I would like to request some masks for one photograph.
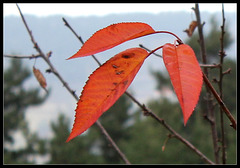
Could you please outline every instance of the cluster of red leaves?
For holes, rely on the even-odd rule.
[[[145,60],[151,53],[148,53],[145,49],[139,48],[131,48],[119,53],[110,59],[91,74],[84,87],[76,108],[75,121],[71,133],[67,140],[67,142],[86,131],[91,125],[95,123],[97,119],[115,103],[120,96],[124,93],[131,83]],[[186,126],[187,121],[192,113],[198,101],[202,85],[202,72],[200,68],[194,52],[189,45],[183,44],[176,45],[167,43],[162,47],[164,63],[167,69],[173,86],[181,107],[183,113],[184,123]],[[90,37],[78,52],[68,59],[86,56],[98,53],[114,47],[126,41],[151,34],[157,33],[152,27],[144,23],[137,22],[135,23],[120,23],[111,25],[98,31]]]

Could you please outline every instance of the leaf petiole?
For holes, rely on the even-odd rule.
[[[180,44],[183,44],[182,40],[175,34],[171,32],[167,31],[156,31],[153,33],[151,34],[159,33],[163,33],[170,34],[177,38],[177,42]]]

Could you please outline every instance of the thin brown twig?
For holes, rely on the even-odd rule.
[[[168,125],[164,119],[160,118],[155,114],[146,108],[146,106],[141,104],[138,100],[134,98],[131,94],[127,94],[143,111],[145,116],[150,116],[160,123],[162,125],[169,131],[173,134],[173,136],[179,140],[183,143],[189,148],[197,154],[202,159],[206,162],[210,164],[216,164],[213,162],[209,159],[202,153],[193,145],[179,134],[171,127]]]
[[[231,125],[230,126],[234,128],[236,131],[236,127],[237,125],[235,120],[231,113],[227,107],[218,94],[210,82],[205,74],[203,72],[203,77],[204,81],[209,89],[210,89],[216,99],[221,107],[221,108],[225,113],[231,122]]]
[[[17,55],[13,55],[3,54],[4,57],[14,58],[21,59],[32,59],[37,58],[42,56],[40,54],[36,55],[26,56],[21,55],[23,56]]]
[[[225,55],[224,48],[224,43],[223,45],[224,40],[224,36],[225,32],[224,27],[225,29],[225,19],[224,10],[224,6],[222,3],[222,23],[221,30],[220,45],[221,49],[219,53],[220,57],[220,64],[221,66],[219,68],[219,83],[218,81],[219,92],[220,98],[223,99],[223,91],[222,87],[223,77],[224,76],[223,71],[223,63]],[[226,150],[225,137],[224,124],[223,113],[222,108],[219,108],[220,114],[220,119],[221,131],[221,135],[222,153],[222,163],[225,164],[226,164]]]
[[[21,11],[21,10],[17,4],[16,4],[22,19],[25,26],[27,30],[33,44],[34,44],[34,48],[36,49],[39,54],[39,57],[43,58],[47,64],[48,64],[50,68],[52,73],[54,73],[64,86],[75,99],[78,100],[78,96],[74,93],[76,92],[72,90],[61,76],[57,71],[52,64],[49,59],[49,55],[50,54],[46,55],[42,52],[40,48],[36,42],[33,36]],[[104,134],[108,141],[109,141],[120,156],[125,162],[126,164],[130,164],[130,163],[126,157],[121,151],[111,137],[105,129],[100,122],[101,121],[96,121],[97,126],[98,126],[103,134]]]
[[[221,65],[219,64],[199,64],[200,67],[207,68],[217,68]]]
[[[206,162],[210,164],[216,164],[209,159],[194,146],[188,141],[179,134],[167,124],[164,120],[160,118],[155,114],[147,109],[145,105],[140,103],[138,100],[129,93],[126,91],[125,90],[125,94],[134,102],[143,110],[145,116],[150,116],[156,120],[161,124],[168,130],[176,136],[176,138],[182,142],[188,147],[192,150],[198,155],[199,155],[201,159],[202,159]],[[69,24],[66,20],[66,19],[63,18],[63,20],[65,24],[73,33],[80,41],[83,45],[85,43],[81,40],[81,37],[77,35],[77,34],[74,30]],[[94,58],[96,58],[93,54]],[[155,51],[150,51],[153,52]]]

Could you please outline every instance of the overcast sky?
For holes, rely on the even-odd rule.
[[[65,15],[70,16],[87,16],[92,15],[103,16],[108,14],[119,13],[126,13],[141,12],[156,13],[170,11],[183,11],[192,12],[191,8],[194,7],[194,3],[154,3],[46,3],[18,3],[21,9],[24,14],[31,14],[39,16],[47,16],[57,14]],[[199,6],[201,11],[216,12],[221,11],[222,7],[222,3],[200,3]],[[4,3],[4,8],[3,12],[4,16],[11,15],[15,15],[20,16],[17,9],[16,4],[12,3]],[[225,3],[224,6],[225,12],[236,12],[237,8],[236,3]]]

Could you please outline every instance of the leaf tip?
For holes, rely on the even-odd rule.
[[[189,118],[188,116],[188,118],[184,118],[184,126],[186,127],[187,122]]]
[[[76,54],[74,54],[74,55],[66,59],[66,60],[70,60],[71,59],[76,58]]]
[[[77,136],[78,135],[74,135],[71,133],[65,142],[67,143]]]

